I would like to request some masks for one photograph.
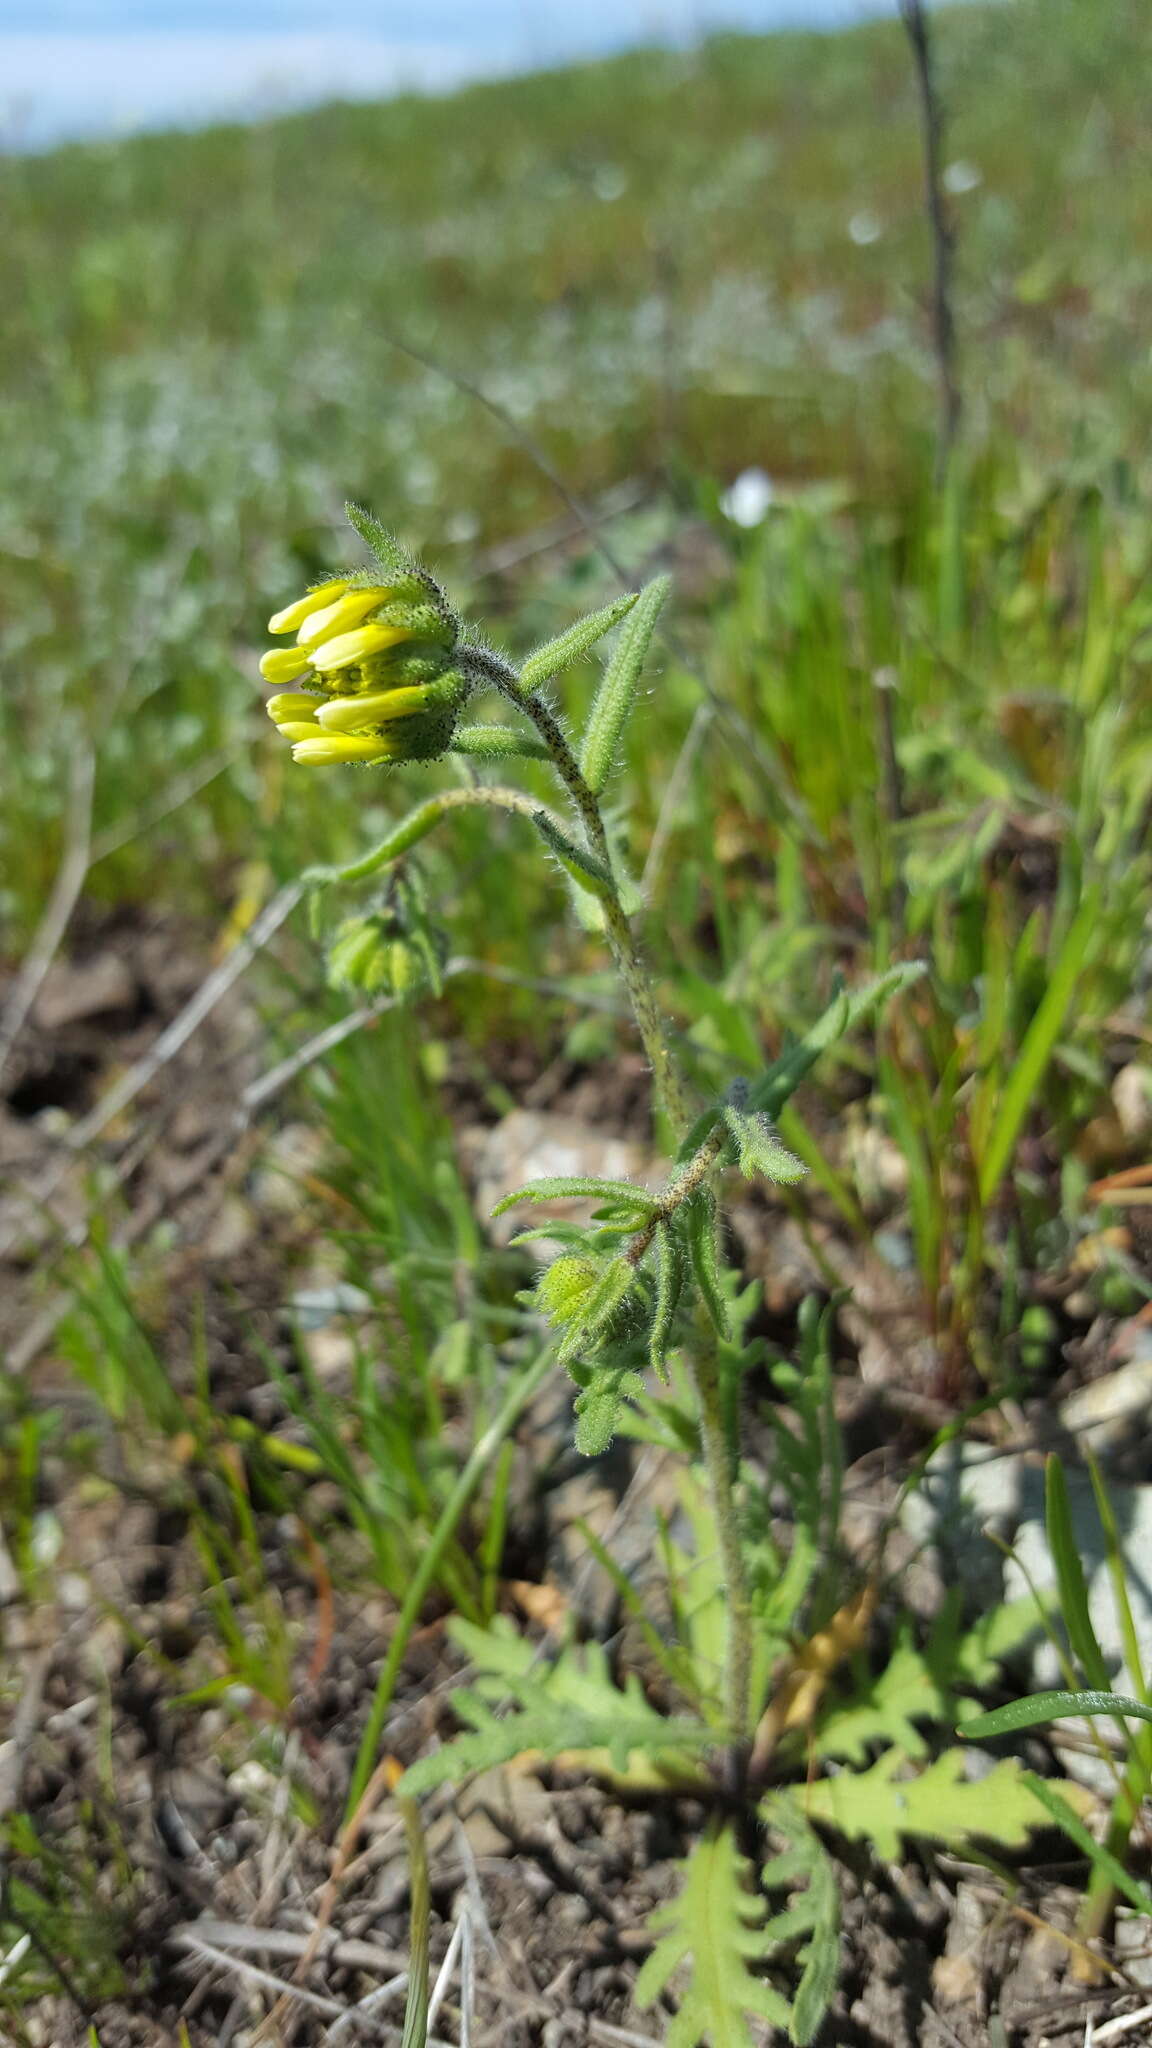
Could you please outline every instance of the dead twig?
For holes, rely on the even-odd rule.
[[[933,252],[932,329],[939,391],[939,420],[937,450],[937,479],[945,474],[961,425],[962,403],[957,364],[957,349],[953,299],[955,234],[944,192],[942,163],[943,155],[944,119],[935,76],[932,42],[923,0],[900,0],[900,11],[910,45],[920,102],[925,202]]]
[[[95,774],[95,756],[92,749],[82,745],[73,755],[64,850],[53,886],[26,957],[0,1015],[0,1069],[1,1073],[38,995],[76,907],[90,866],[92,805]]]
[[[23,1687],[14,1714],[10,1735],[0,1746],[0,1819],[4,1818],[19,1804],[22,1778],[28,1751],[39,1724],[45,1684],[55,1656],[55,1647],[32,1655],[26,1664]]]

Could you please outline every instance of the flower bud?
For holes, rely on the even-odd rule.
[[[600,1278],[599,1269],[592,1260],[575,1254],[561,1254],[541,1274],[536,1286],[536,1300],[542,1312],[553,1325],[561,1326],[578,1320],[588,1300],[595,1290]]]
[[[410,933],[397,913],[385,909],[352,918],[341,924],[329,951],[327,969],[330,986],[347,991],[357,991],[372,997],[387,993],[401,999],[415,993],[430,981],[436,984],[438,968],[446,951],[439,936],[426,928]]]
[[[270,630],[297,634],[295,647],[269,650],[260,660],[261,675],[274,684],[303,683],[301,690],[282,690],[269,701],[269,716],[292,745],[295,761],[314,766],[356,762],[370,764],[435,758],[450,746],[458,714],[472,687],[469,677],[452,662],[460,625],[433,579],[415,565],[407,566],[398,550],[395,562],[386,567],[387,582],[352,576],[331,578],[272,617]]]

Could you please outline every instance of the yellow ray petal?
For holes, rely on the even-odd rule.
[[[268,624],[268,631],[275,633],[284,633],[294,631],[314,612],[330,603],[348,588],[347,578],[335,578],[323,583],[287,607],[273,615]]]
[[[427,708],[427,694],[423,686],[416,685],[364,696],[339,698],[322,703],[314,714],[324,729],[333,732],[355,732],[414,715]]]
[[[359,662],[392,646],[411,640],[416,637],[410,627],[371,622],[357,630],[340,635],[313,648],[310,657],[313,666],[323,673],[331,673]]]
[[[374,611],[393,597],[394,591],[384,587],[349,590],[333,603],[312,614],[300,628],[297,637],[299,643],[310,648],[327,638],[359,626]]]
[[[392,751],[386,741],[369,737],[322,734],[320,738],[309,737],[297,742],[293,748],[293,759],[304,765],[326,765],[343,763],[381,761],[390,757]]]
[[[298,649],[274,649],[266,652],[262,657],[259,665],[261,674],[266,681],[276,684],[290,682],[306,672],[311,665],[307,654]]]
[[[267,701],[266,710],[273,722],[280,724],[287,720],[315,717],[319,699],[315,696],[300,692],[286,692],[275,695]]]

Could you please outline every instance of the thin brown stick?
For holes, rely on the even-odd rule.
[[[0,1016],[0,1072],[4,1066],[35,1002],[79,900],[90,864],[92,803],[95,772],[94,751],[82,745],[73,756],[64,851],[53,886],[26,957]]]
[[[944,132],[944,118],[936,81],[932,41],[923,0],[900,0],[901,16],[909,39],[920,102],[925,204],[933,251],[932,320],[933,344],[937,367],[939,416],[937,450],[937,477],[946,471],[960,428],[963,408],[958,374],[956,332],[953,304],[955,233],[944,191],[942,171]]]

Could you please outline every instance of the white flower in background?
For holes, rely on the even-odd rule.
[[[972,163],[963,159],[957,159],[948,164],[943,171],[942,181],[946,190],[952,195],[962,195],[975,189],[983,182],[980,170]]]
[[[720,500],[721,511],[735,524],[743,528],[751,528],[762,522],[775,497],[775,488],[769,475],[760,467],[750,467],[742,472],[723,494]]]
[[[862,209],[851,217],[848,226],[848,233],[852,242],[858,246],[868,246],[878,241],[883,233],[883,224],[877,215],[870,209]]]

